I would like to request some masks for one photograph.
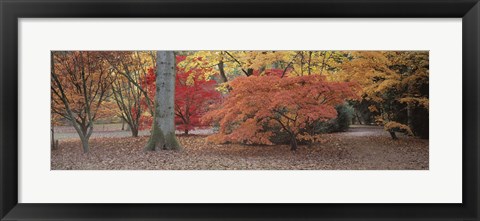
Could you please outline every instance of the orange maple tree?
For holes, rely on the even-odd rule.
[[[95,120],[112,114],[112,105],[107,102],[111,86],[113,81],[110,70],[102,58],[102,52],[88,51],[53,51],[51,54],[51,80],[52,106],[51,110],[52,114],[58,115],[69,121],[77,132],[82,143],[82,148],[85,153],[89,151],[89,146],[88,141],[93,132]]]
[[[215,122],[219,124],[219,133],[210,136],[208,140],[213,142],[220,143],[236,142],[250,144],[260,144],[273,145],[271,138],[274,134],[273,127],[289,134],[291,149],[297,150],[297,141],[302,140],[316,141],[320,139],[319,135],[313,133],[306,129],[309,125],[319,121],[325,121],[335,118],[337,114],[335,107],[350,99],[357,99],[357,85],[352,82],[332,82],[326,81],[325,77],[318,75],[282,78],[274,75],[264,76],[238,77],[230,83],[232,90],[223,103],[214,110],[207,113],[202,120],[209,122]]]

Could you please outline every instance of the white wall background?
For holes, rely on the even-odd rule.
[[[462,203],[462,184],[462,121],[462,81],[461,19],[37,19],[25,18],[19,20],[19,108],[20,112],[19,143],[19,203],[195,203],[199,202],[284,203],[291,202],[308,203]],[[367,50],[430,50],[430,170],[424,171],[51,171],[49,142],[50,50],[158,50]],[[240,35],[248,30],[254,35]],[[444,120],[446,115],[451,116],[449,121]]]

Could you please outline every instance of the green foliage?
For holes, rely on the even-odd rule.
[[[337,117],[328,121],[324,122],[316,122],[314,126],[314,131],[319,134],[322,133],[326,133],[341,132],[346,131],[349,127],[352,121],[354,110],[352,106],[346,103],[342,105],[338,105],[336,108],[337,113]]]
[[[349,127],[351,123],[353,115],[354,110],[353,107],[348,104],[344,104],[344,105],[337,106],[336,108],[338,115],[336,119],[333,119],[333,124],[332,122],[333,127],[333,131],[331,132],[339,132],[346,131]]]

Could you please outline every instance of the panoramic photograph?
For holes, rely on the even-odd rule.
[[[296,51],[290,50],[268,51],[233,51],[51,51],[51,116],[50,120],[51,170],[429,170],[429,51]]]

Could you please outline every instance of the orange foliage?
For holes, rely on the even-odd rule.
[[[271,74],[271,76],[261,76],[239,77],[230,83],[232,91],[218,109],[208,112],[202,119],[209,122],[218,122],[220,127],[218,133],[209,137],[208,140],[216,143],[237,142],[250,144],[254,143],[272,145],[271,139],[273,132],[267,128],[280,128],[291,136],[291,141],[296,144],[296,140],[311,140],[315,135],[302,130],[315,121],[326,121],[337,116],[335,106],[343,103],[348,99],[357,99],[357,84],[349,82],[327,82],[323,76],[316,75],[282,78]]]

